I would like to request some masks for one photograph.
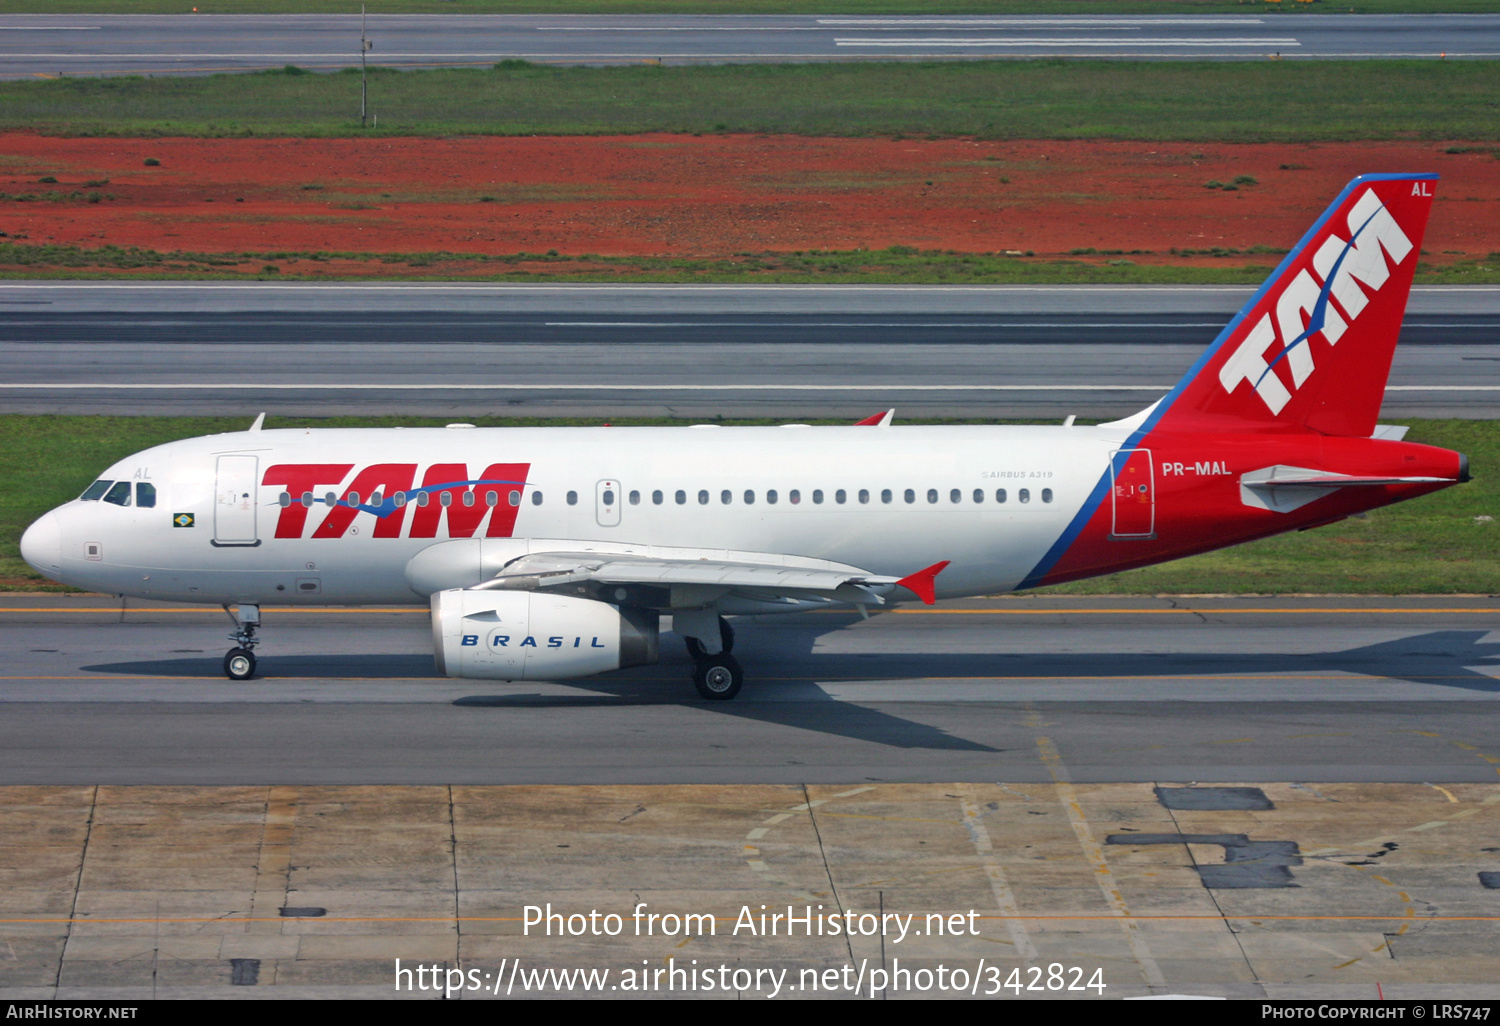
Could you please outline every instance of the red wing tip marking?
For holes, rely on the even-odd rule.
[[[908,576],[896,582],[898,586],[904,587],[916,594],[926,605],[933,605],[935,601],[935,579],[952,561],[944,560]]]
[[[874,415],[872,415],[856,422],[854,426],[873,426],[882,427],[889,426],[895,411],[893,409]]]

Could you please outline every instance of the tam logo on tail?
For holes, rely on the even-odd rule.
[[[1366,190],[1348,215],[1349,240],[1332,233],[1312,256],[1312,269],[1303,268],[1282,291],[1275,304],[1275,327],[1268,311],[1220,369],[1219,380],[1230,394],[1247,381],[1274,416],[1291,400],[1291,391],[1300,388],[1315,369],[1310,337],[1319,333],[1330,346],[1338,344],[1351,322],[1365,309],[1369,301],[1361,285],[1376,293],[1391,278],[1387,258],[1398,267],[1415,248],[1373,190]],[[1290,387],[1273,368],[1285,360],[1290,374]],[[1281,351],[1268,361],[1267,352],[1279,342]],[[1330,293],[1349,320],[1330,304]],[[1413,184],[1415,190],[1426,182]]]
[[[1375,424],[1432,201],[1434,175],[1364,175],[1351,182],[1161,406],[1157,419],[1162,427],[1178,429],[1288,430],[1306,429],[1328,434],[1368,436]]]

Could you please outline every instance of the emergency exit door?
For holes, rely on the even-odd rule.
[[[1111,454],[1111,497],[1113,513],[1111,537],[1121,539],[1148,539],[1154,537],[1154,510],[1155,496],[1152,454],[1148,449],[1117,450]]]
[[[598,525],[606,527],[619,526],[622,497],[619,482],[615,480],[600,480],[596,486],[596,517]]]
[[[220,546],[253,546],[259,544],[257,533],[258,458],[254,456],[226,455],[217,458],[214,518],[214,544]]]

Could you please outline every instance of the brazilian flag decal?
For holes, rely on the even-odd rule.
[[[193,513],[178,513],[173,515],[173,526],[177,528],[190,528],[194,526],[195,521],[195,517]]]

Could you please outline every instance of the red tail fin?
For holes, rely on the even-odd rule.
[[[1368,437],[1374,430],[1432,202],[1434,174],[1371,174],[1353,180],[1166,399],[1152,413],[1145,424],[1169,430],[1225,430],[1312,431],[1333,435]]]

